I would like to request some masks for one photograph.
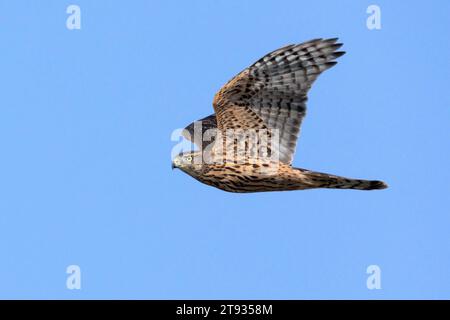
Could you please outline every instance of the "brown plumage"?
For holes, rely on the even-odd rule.
[[[335,59],[343,55],[343,51],[337,51],[342,45],[335,39],[316,39],[300,44],[283,47],[268,54],[240,73],[223,86],[215,96],[213,103],[215,114],[206,117],[187,126],[183,132],[185,137],[199,146],[200,151],[181,154],[175,157],[172,164],[173,168],[179,168],[201,182],[229,192],[252,192],[298,190],[317,188],[353,189],[364,190],[383,189],[388,186],[382,181],[352,179],[291,167],[301,123],[305,115],[306,110],[307,92],[320,73],[336,64]]]

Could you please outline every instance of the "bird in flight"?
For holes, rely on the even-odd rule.
[[[192,123],[183,130],[183,136],[198,146],[201,150],[182,153],[174,157],[171,168],[177,168],[203,183],[230,192],[245,193],[254,192],[300,190],[316,188],[324,188],[370,190],[388,188],[383,181],[354,179],[292,167],[292,163],[301,124],[306,112],[307,94],[313,83],[320,74],[336,64],[336,59],[346,53],[338,50],[342,45],[336,37],[332,39],[315,39],[299,44],[285,46],[266,55],[234,77],[217,92],[213,100],[214,114]]]

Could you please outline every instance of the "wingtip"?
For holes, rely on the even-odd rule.
[[[344,51],[337,51],[333,53],[335,59],[340,57],[344,55],[345,54],[347,53]]]
[[[334,43],[338,41],[340,39],[337,37],[333,38],[330,38],[323,40],[330,43]]]
[[[333,50],[337,50],[343,46],[343,43],[335,43],[329,46],[329,48]]]
[[[324,71],[325,70],[331,68],[337,64],[337,61],[330,61],[328,62],[327,62],[323,64],[325,67]]]

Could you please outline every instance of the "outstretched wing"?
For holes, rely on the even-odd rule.
[[[200,147],[205,150],[207,146],[215,141],[216,132],[211,132],[211,130],[217,130],[216,114],[213,114],[206,117],[196,121],[190,124],[184,129],[182,133],[185,138]],[[207,134],[209,130],[211,134]]]
[[[277,130],[280,138],[279,145],[279,161],[289,164],[292,162],[301,123],[306,111],[307,93],[313,83],[322,72],[336,64],[335,59],[341,56],[346,52],[336,51],[343,45],[335,39],[317,39],[295,45],[289,45],[274,51],[268,54],[240,73],[232,79],[216,93],[213,103],[217,118],[218,128],[223,131],[229,129],[260,129]]]

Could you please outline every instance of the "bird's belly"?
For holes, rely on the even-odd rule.
[[[289,177],[280,173],[279,171],[268,173],[262,173],[256,170],[244,170],[240,172],[237,170],[228,170],[231,168],[226,168],[223,170],[214,171],[197,178],[200,181],[206,184],[228,192],[243,193],[275,191],[282,191],[307,189],[309,185],[303,185],[299,180],[294,177]]]

